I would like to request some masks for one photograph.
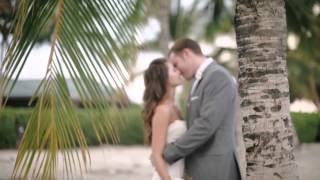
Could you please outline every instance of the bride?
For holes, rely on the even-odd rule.
[[[144,104],[143,115],[145,135],[145,142],[151,146],[152,151],[151,158],[152,158],[155,170],[153,173],[152,180],[182,180],[184,175],[184,158],[171,165],[166,163],[162,156],[165,145],[174,141],[186,131],[186,126],[185,121],[182,121],[181,115],[179,109],[174,104],[175,88],[183,83],[184,80],[179,71],[169,62],[165,59],[155,59],[144,73],[145,89],[143,98]]]

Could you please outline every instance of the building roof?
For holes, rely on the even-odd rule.
[[[35,92],[39,86],[41,82],[40,78],[35,80],[18,80],[15,85],[10,95],[10,97],[15,98],[32,97]],[[68,88],[69,93],[72,99],[74,99],[79,100],[80,98],[76,88],[72,80],[71,79],[67,79],[66,81]],[[105,98],[106,97],[110,97],[108,94],[108,92],[104,91]],[[4,94],[6,97],[8,93],[8,90],[6,90]],[[101,83],[99,83],[102,89],[102,87],[103,87]],[[14,82],[12,81],[8,82],[10,83]]]

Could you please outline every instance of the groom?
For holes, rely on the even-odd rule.
[[[198,180],[240,180],[241,178],[236,156],[234,134],[235,105],[237,90],[235,82],[227,71],[221,66],[216,63],[213,59],[205,57],[202,52],[198,43],[190,39],[184,38],[176,41],[169,53],[169,60],[181,73],[186,80],[193,80],[193,84],[190,93],[188,103],[187,120],[186,118],[188,128],[187,132],[175,142],[167,145],[163,154],[164,159],[170,164],[182,158],[186,158],[186,171],[187,179]]]

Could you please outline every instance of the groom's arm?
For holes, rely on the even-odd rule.
[[[164,151],[163,156],[166,161],[171,164],[180,159],[188,155],[194,151],[206,142],[212,137],[223,120],[224,117],[230,107],[234,106],[234,99],[236,92],[235,86],[231,79],[227,75],[220,71],[216,71],[212,77],[207,84],[209,84],[205,87],[204,92],[203,101],[200,108],[200,116],[193,120],[193,124],[187,131],[184,135],[179,138],[173,143],[167,145]]]

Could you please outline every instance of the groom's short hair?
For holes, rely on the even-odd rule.
[[[198,55],[203,55],[202,51],[198,43],[195,41],[191,39],[187,38],[180,38],[182,39],[178,39],[171,48],[168,54],[169,56],[172,53],[178,53],[182,51],[183,49],[187,48],[191,50],[194,53]]]

